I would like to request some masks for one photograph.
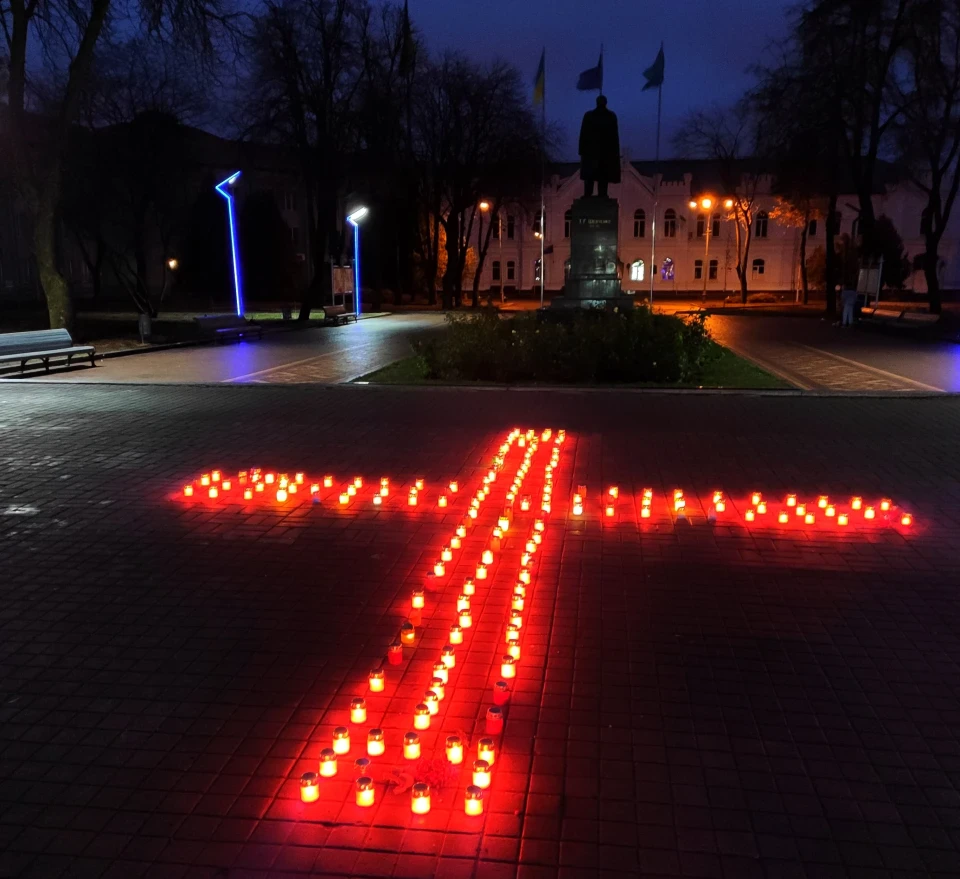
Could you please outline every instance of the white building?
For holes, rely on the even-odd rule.
[[[708,194],[721,201],[725,194],[709,161],[661,161],[653,296],[702,292],[704,271],[711,294],[737,293],[735,225],[722,210],[712,212],[708,254],[705,233],[707,219],[703,211],[691,209],[690,203]],[[620,212],[619,234],[622,287],[627,292],[649,297],[651,286],[651,230],[654,211],[654,162],[622,162],[622,183],[610,186],[609,195],[618,200]],[[780,224],[768,215],[777,203],[771,175],[759,177],[755,207],[756,215],[748,260],[750,292],[792,293],[799,285],[798,266],[800,229]],[[529,290],[539,285],[540,244],[536,210],[515,205],[503,207],[499,217],[485,218],[495,224],[480,286],[482,290],[499,289],[501,279],[506,289]],[[577,163],[555,166],[546,187],[546,290],[559,291],[562,286],[570,249],[570,211],[572,203],[584,193]],[[912,262],[925,251],[920,222],[926,196],[908,181],[899,179],[893,166],[881,163],[878,168],[878,191],[874,198],[875,216],[887,215],[903,238],[905,250]],[[960,289],[960,222],[955,219],[940,246],[941,284],[946,289]],[[851,194],[838,199],[839,233],[857,238],[858,198]],[[824,220],[813,220],[808,232],[807,259],[825,243]],[[907,288],[925,293],[923,273],[916,269],[906,283]]]

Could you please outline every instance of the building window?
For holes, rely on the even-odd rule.
[[[752,261],[752,276],[756,278],[764,275],[765,269],[765,261],[759,258]]]
[[[534,280],[537,282],[541,282],[542,263],[540,258],[536,258],[534,265]]]
[[[645,265],[643,260],[637,260],[632,262],[630,268],[630,280],[634,282],[642,282],[645,278]]]
[[[708,274],[708,280],[717,280],[718,276],[718,259],[712,259],[709,261]]]
[[[516,272],[516,266],[515,261],[507,261],[507,280],[514,281]]]
[[[501,262],[498,260],[494,260],[492,263],[492,280],[497,281],[501,281]]]
[[[569,239],[571,234],[572,214],[572,210],[567,210],[564,215],[564,238]]]
[[[674,266],[674,262],[670,257],[664,259],[661,269],[661,279],[664,281],[673,281],[675,277]]]
[[[645,211],[642,209],[637,209],[634,214],[633,238],[645,238]]]
[[[716,238],[720,236],[721,226],[721,220],[720,216],[715,214],[712,218],[712,226],[711,233],[712,237]]]
[[[507,238],[511,240],[515,239],[515,217],[511,215],[508,215],[507,220]]]
[[[696,228],[696,237],[700,238],[704,237],[706,228],[706,218],[704,214],[701,213],[697,215]]]
[[[812,238],[817,236],[818,226],[817,219],[811,219],[808,224],[807,235]]]
[[[768,234],[768,214],[764,211],[757,212],[755,224],[756,229],[755,233],[757,238],[767,238]]]
[[[544,227],[541,212],[538,210],[534,218],[533,225],[533,229],[534,237],[537,238],[541,237],[541,232]]]
[[[702,280],[703,276],[703,261],[699,259],[694,261],[694,280]]]
[[[668,238],[672,238],[676,237],[677,227],[677,217],[676,212],[672,209],[667,209],[664,214],[664,237]]]
[[[496,222],[492,226],[492,239],[500,239],[500,230],[502,219],[499,215],[496,218]]]

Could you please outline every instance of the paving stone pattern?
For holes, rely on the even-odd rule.
[[[867,399],[286,387],[82,387],[13,385],[0,392],[0,876],[355,876],[440,877],[861,877],[956,876],[960,862],[960,667],[957,540],[960,492],[955,451],[960,404],[951,399]],[[568,430],[556,478],[555,505],[535,567],[517,677],[483,818],[462,814],[462,778],[439,792],[429,816],[411,816],[407,796],[388,793],[378,772],[378,805],[370,814],[350,805],[348,764],[362,752],[361,735],[317,804],[300,803],[297,781],[316,761],[404,617],[413,585],[421,584],[505,432],[524,425]],[[253,466],[395,480],[397,495],[379,512],[362,499],[343,512],[331,504],[247,505],[183,501],[181,484],[215,466],[234,471]],[[475,622],[424,753],[458,729],[474,744],[499,666],[503,617],[522,547],[510,536],[474,606]],[[369,727],[381,720],[394,746],[445,636],[459,584],[482,548],[501,501],[492,494],[440,591],[430,594],[418,642],[370,708]],[[854,530],[747,528],[738,522],[743,497],[755,488],[768,495],[890,496],[918,517],[911,532],[883,523]],[[457,477],[465,492],[449,509],[402,507],[405,486],[422,474],[428,501],[440,483]],[[692,518],[677,523],[663,503],[651,521],[639,521],[640,490],[649,484],[661,497],[678,485],[686,490]],[[734,516],[709,525],[702,514],[717,487],[733,499]],[[599,492],[613,482],[622,490],[614,520],[603,517]],[[580,482],[591,492],[583,519],[570,515],[569,498]],[[528,477],[534,498],[542,480],[542,451]]]

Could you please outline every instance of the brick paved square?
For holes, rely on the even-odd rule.
[[[0,637],[0,876],[293,876],[500,877],[956,875],[960,840],[960,701],[957,531],[960,492],[954,448],[960,405],[951,399],[871,399],[293,387],[80,387],[20,385],[0,388]],[[427,578],[505,436],[513,427],[566,428],[544,538],[531,559],[517,673],[481,818],[463,814],[469,762],[445,772],[426,816],[411,815],[409,792],[391,793],[392,770],[429,771],[400,757],[401,742],[445,642],[462,582],[474,572],[524,453],[516,444],[443,578]],[[534,513],[515,510],[511,528],[471,601],[474,623],[457,654],[439,713],[421,734],[423,756],[443,764],[445,736],[460,735],[472,760],[501,670],[504,626]],[[254,467],[338,478],[317,504],[185,500],[181,486],[216,467],[233,474]],[[893,498],[896,516],[842,530],[826,521],[746,524],[751,492],[761,490],[778,512],[785,496]],[[412,589],[427,584],[423,621],[380,695],[366,683],[408,612]],[[301,803],[298,784],[341,724],[351,729],[351,748],[315,803]],[[382,728],[389,752],[373,761],[376,806],[355,806],[353,765],[372,726]],[[540,442],[521,490],[539,502],[553,440]],[[345,510],[336,503],[338,488],[358,474],[366,484]],[[438,489],[453,478],[462,486],[447,508],[436,507]],[[406,506],[407,487],[421,475],[427,484],[416,508]],[[601,494],[614,483],[621,491],[612,516],[606,517]],[[365,697],[367,721],[350,724],[350,700]],[[392,492],[379,510],[370,501],[383,474]],[[714,490],[723,491],[729,507],[712,523]],[[655,489],[652,518],[641,518],[644,487]],[[573,516],[572,496],[586,484],[584,515]],[[672,508],[673,488],[685,490],[685,517]],[[909,529],[898,525],[903,509],[917,517]]]

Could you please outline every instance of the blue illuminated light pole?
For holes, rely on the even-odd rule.
[[[215,186],[216,191],[226,200],[228,212],[228,222],[230,234],[232,264],[233,270],[237,316],[242,318],[244,310],[243,308],[242,287],[238,249],[238,238],[235,211],[235,200],[233,194],[226,188],[233,186],[241,175],[239,170]]]
[[[369,212],[368,207],[359,207],[349,214],[346,219],[354,228],[354,273],[355,295],[355,315],[359,318],[361,306],[360,299],[360,232],[359,223],[366,217]]]

